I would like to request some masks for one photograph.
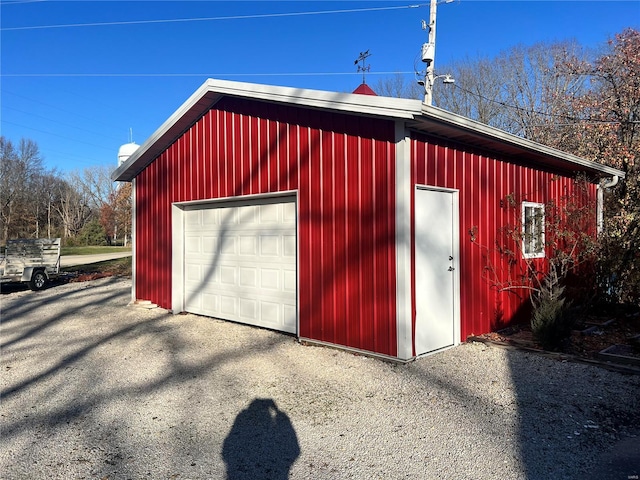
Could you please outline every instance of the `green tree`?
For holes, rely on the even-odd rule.
[[[96,246],[107,245],[107,235],[104,228],[98,219],[93,219],[86,224],[82,229],[78,238],[79,244],[84,245]]]

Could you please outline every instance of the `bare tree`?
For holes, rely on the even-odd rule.
[[[116,184],[112,181],[110,175],[113,168],[105,166],[95,166],[86,168],[79,172],[73,172],[70,176],[70,180],[75,187],[82,191],[83,197],[89,199],[89,205],[98,210],[106,204],[108,204],[116,192]]]
[[[129,234],[131,221],[130,204],[127,212],[126,199],[130,197],[130,188],[124,190],[129,192],[128,196],[123,194],[122,187],[118,188],[117,184],[110,179],[111,168],[104,166],[96,166],[72,173],[68,179],[85,201],[104,229],[110,241],[116,241],[119,234]]]
[[[560,42],[555,44],[539,43],[529,47],[517,46],[501,53],[495,58],[479,57],[444,67],[444,71],[450,72],[457,82],[452,86],[439,85],[434,90],[434,99],[437,106],[526,138],[547,143],[548,129],[539,126],[567,123],[567,98],[581,94],[588,84],[586,77],[574,75],[559,67],[561,60],[571,57],[575,61],[583,61],[586,57],[584,50],[575,42]]]
[[[117,197],[117,191],[110,177],[110,169],[106,167],[95,167],[71,174],[64,180],[57,172],[45,170],[37,144],[33,140],[23,139],[16,145],[4,137],[0,137],[0,229],[3,241],[12,238],[22,238],[60,235],[66,238],[76,237],[91,218],[96,218],[101,208],[112,203]]]
[[[91,200],[82,187],[74,182],[73,177],[68,180],[60,180],[57,185],[57,189],[58,201],[54,207],[61,220],[63,229],[63,238],[74,237],[78,235],[86,223],[91,219],[93,212],[90,205]]]
[[[489,125],[497,126],[500,122],[500,118],[504,110],[502,103],[502,93],[503,83],[500,77],[496,64],[487,58],[481,58],[475,59],[468,58],[444,69],[455,79],[456,84],[438,84],[434,86],[434,105],[444,109]]]
[[[404,76],[400,74],[396,74],[395,76],[379,79],[377,83],[372,88],[377,94],[381,96],[416,99],[422,99],[424,96],[424,88],[416,83],[413,79],[409,80]]]
[[[115,214],[115,231],[123,236],[123,243],[126,247],[128,239],[131,235],[132,223],[132,187],[131,183],[123,183],[119,188],[112,203]]]
[[[59,189],[58,185],[61,180],[54,171],[36,176],[34,183],[34,191],[39,192],[30,198],[35,210],[35,217],[34,234],[36,238],[45,237],[50,238],[54,236],[59,236],[61,232],[61,222],[59,217],[56,213],[55,207],[59,202]]]
[[[38,187],[38,180],[43,172],[42,160],[36,143],[28,139],[21,139],[17,148],[6,137],[0,137],[0,221],[2,225],[2,233],[4,242],[10,237],[27,236],[32,236],[37,233],[32,229],[36,222],[37,212],[36,202],[32,201],[40,194]]]
[[[609,42],[609,48],[597,55],[591,54],[574,42],[566,42],[515,47],[492,59],[469,60],[444,68],[456,78],[455,89],[434,88],[434,100],[438,106],[513,133],[595,161],[611,165],[624,171],[627,176],[608,197],[601,260],[601,277],[606,291],[624,301],[640,302],[640,195],[640,61],[640,32],[635,29],[626,29]]]

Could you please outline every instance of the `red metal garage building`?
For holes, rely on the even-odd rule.
[[[500,202],[509,195],[533,206],[558,198],[575,188],[574,176],[581,171],[596,180],[624,175],[620,171],[561,152],[413,100],[208,80],[113,174],[114,180],[134,182],[134,259],[133,298],[153,302],[176,313],[186,311],[284,331],[303,339],[406,360],[456,344],[469,335],[489,332],[500,321],[509,322],[523,302],[515,296],[495,291],[482,275],[487,261],[479,247],[470,241],[468,229],[476,228],[478,244],[491,245],[499,228],[515,220]],[[592,183],[587,195],[595,214],[598,184]]]

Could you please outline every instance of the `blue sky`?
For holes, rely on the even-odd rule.
[[[386,1],[178,1],[72,1],[0,0],[0,126],[2,135],[17,143],[21,137],[37,141],[46,166],[62,173],[93,166],[116,166],[118,146],[129,141],[130,128],[135,142],[142,144],[208,77],[342,92],[354,90],[362,79],[353,62],[361,51],[370,50],[368,84],[373,85],[388,72],[412,72],[426,34],[420,27],[421,19],[429,19],[429,6],[407,8],[417,2]],[[467,57],[492,56],[513,46],[573,39],[588,47],[599,48],[623,28],[640,26],[640,1],[494,1],[462,0],[438,5],[436,67]],[[139,23],[130,22],[214,17],[218,20]],[[352,10],[340,13],[319,13]]]

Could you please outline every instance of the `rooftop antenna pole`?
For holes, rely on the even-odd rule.
[[[436,17],[437,5],[440,3],[450,3],[455,0],[430,0],[430,12],[429,23],[422,21],[422,26],[423,30],[429,29],[428,39],[428,43],[423,44],[422,49],[422,60],[426,65],[426,69],[424,85],[425,89],[425,98],[424,103],[428,105],[432,105],[432,92],[435,79],[434,72],[434,66],[436,39]]]
[[[428,26],[423,23],[423,29],[428,28],[428,43],[422,45],[422,61],[426,63],[425,86],[425,96],[424,103],[428,105],[432,105],[432,92],[434,80],[434,66],[435,50],[436,28],[436,20],[437,0],[430,0],[430,13]]]
[[[366,85],[365,76],[366,72],[370,72],[370,65],[366,65],[366,59],[371,55],[367,49],[365,52],[360,52],[359,57],[355,60],[354,64],[359,66],[357,68],[357,73],[362,72],[363,78],[362,83]],[[361,62],[362,62],[362,65],[357,65]]]
[[[129,139],[129,143],[133,143],[133,140],[132,129],[130,126]]]

